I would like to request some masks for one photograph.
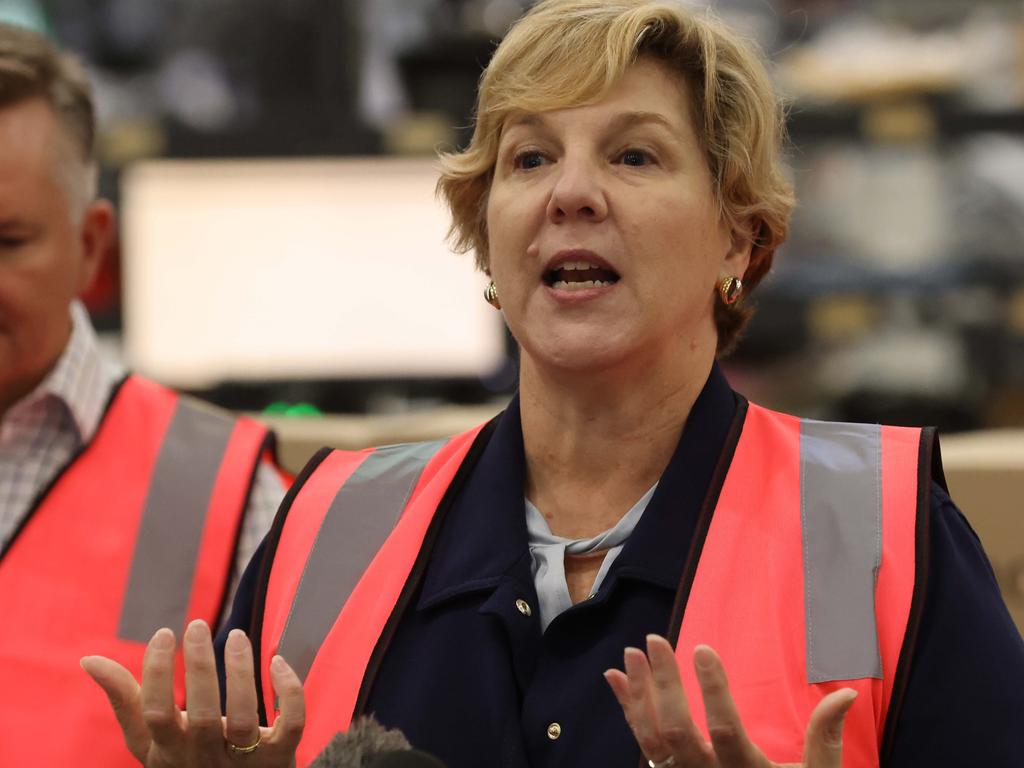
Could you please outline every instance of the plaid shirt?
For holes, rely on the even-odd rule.
[[[86,310],[78,301],[71,306],[73,329],[68,343],[53,369],[33,391],[12,406],[0,421],[0,553],[4,550],[34,501],[78,450],[91,441],[95,435],[114,387],[125,374],[124,370],[102,355]],[[245,566],[271,524],[284,492],[282,481],[273,467],[262,463],[258,469],[243,522],[230,587],[231,596]]]

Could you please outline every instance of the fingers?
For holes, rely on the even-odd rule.
[[[190,752],[198,756],[212,754],[211,750],[223,751],[224,745],[224,734],[220,703],[220,694],[211,634],[208,626],[201,620],[194,620],[187,626],[183,640],[188,724],[188,743]],[[200,758],[195,764],[204,764]]]
[[[238,629],[230,631],[225,647],[224,658],[226,677],[226,736],[229,742],[241,746],[246,746],[255,743],[260,734],[258,716],[254,666],[252,647],[244,632]]]
[[[707,745],[693,723],[680,677],[674,650],[664,638],[652,635],[647,638],[647,656],[637,649],[626,649],[624,657],[626,671],[607,670],[605,676],[629,723],[645,756],[658,762],[673,756],[677,765],[734,768],[771,765],[765,756],[748,738],[731,694],[723,665],[716,653],[709,646],[697,646],[694,651],[694,664],[704,703],[711,745]],[[843,721],[857,694],[853,689],[843,689],[827,695],[815,709],[809,722],[805,741],[804,768],[841,768]]]
[[[174,669],[175,639],[172,630],[164,628],[157,631],[147,646],[143,659],[142,680],[140,702],[143,719],[154,741],[164,749],[175,750],[182,744],[184,736],[180,713],[174,701]]]
[[[126,668],[114,661],[100,656],[88,656],[81,659],[80,663],[85,672],[101,687],[107,696],[124,736],[128,749],[140,762],[144,760],[151,742],[149,732],[144,721],[140,701],[140,687],[131,673]]]
[[[297,675],[281,656],[273,656],[270,667],[271,681],[279,703],[279,714],[274,722],[270,738],[271,742],[285,751],[292,752],[297,748],[302,735],[305,723],[305,709],[303,687]]]
[[[717,654],[708,646],[698,645],[694,652],[694,664],[705,707],[707,727],[715,754],[720,764],[725,767],[755,765],[764,762],[760,753],[748,739],[731,695],[723,666]]]
[[[812,714],[808,726],[805,740],[804,761],[805,768],[840,768],[842,752],[842,732],[845,716],[853,704],[857,694],[853,689],[845,688],[829,694],[819,702]]]
[[[633,703],[630,695],[629,680],[625,673],[617,669],[608,669],[603,674],[620,706],[622,709],[624,717],[631,729],[636,733],[633,724],[635,717],[633,710]]]
[[[626,676],[622,671],[615,669],[608,669],[603,674],[620,706],[624,710],[624,714],[629,705],[628,688],[628,680]]]
[[[640,650],[633,648],[626,649],[624,656],[625,674],[617,670],[607,670],[605,677],[618,701],[643,753],[649,758],[659,762],[673,756],[679,764],[694,766],[710,765],[713,756],[691,718],[671,645],[662,638],[651,635],[647,641],[649,658]]]
[[[664,744],[660,734],[660,725],[653,699],[653,678],[648,661],[644,653],[636,648],[626,648],[624,654],[624,664],[627,681],[627,695],[628,709],[624,710],[628,722],[644,754],[657,760],[667,758],[668,746]]]
[[[654,687],[654,702],[662,737],[680,765],[703,765],[714,757],[693,721],[681,679],[674,649],[665,638],[653,634],[647,636],[647,646]]]

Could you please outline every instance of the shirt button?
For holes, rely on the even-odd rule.
[[[548,726],[547,731],[547,735],[549,739],[553,741],[558,739],[561,735],[562,729],[559,723],[553,722]]]
[[[523,615],[527,617],[531,616],[532,612],[529,604],[525,600],[521,599],[517,599],[515,603],[517,610]]]

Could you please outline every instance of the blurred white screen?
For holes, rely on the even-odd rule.
[[[472,255],[454,255],[443,241],[450,220],[446,209],[433,193],[438,171],[431,160],[374,159],[283,161],[156,161],[139,164],[125,174],[122,190],[125,354],[130,367],[173,386],[200,388],[220,382],[270,379],[460,377],[487,375],[498,368],[505,354],[502,317],[482,300],[485,277],[474,270]]]

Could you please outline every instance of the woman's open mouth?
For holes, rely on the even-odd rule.
[[[562,263],[556,268],[546,271],[543,278],[546,285],[555,289],[573,291],[604,287],[612,285],[620,279],[618,274],[613,270],[585,261],[568,261]]]

